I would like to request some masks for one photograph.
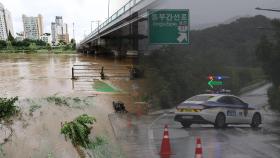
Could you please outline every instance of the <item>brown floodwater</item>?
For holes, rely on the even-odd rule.
[[[126,105],[130,105],[138,98],[133,95],[139,86],[136,81],[132,81],[126,78],[121,78],[114,80],[107,80],[105,81],[121,89],[126,93],[116,94],[109,94],[97,93],[93,89],[91,92],[93,78],[82,79],[85,81],[82,88],[87,89],[86,91],[77,90],[73,85],[81,80],[71,81],[71,69],[74,64],[86,65],[95,63],[102,65],[111,65],[111,67],[117,67],[120,65],[132,65],[132,59],[121,60],[117,60],[113,58],[99,58],[92,56],[80,54],[63,55],[53,54],[0,54],[0,93],[1,97],[10,97],[19,96],[20,100],[18,104],[21,110],[21,116],[14,119],[13,123],[10,127],[13,129],[13,133],[8,142],[4,144],[2,148],[4,153],[0,153],[0,157],[17,158],[38,158],[47,157],[72,158],[79,157],[76,151],[73,147],[70,141],[65,141],[64,136],[60,134],[61,122],[71,121],[76,117],[84,113],[96,117],[97,123],[93,126],[91,138],[97,135],[105,135],[113,146],[118,146],[116,141],[107,115],[113,112],[112,101],[116,100],[120,100],[124,101]],[[76,103],[72,101],[69,106],[59,105],[47,101],[46,97],[55,95],[73,98],[78,96],[82,101]],[[36,105],[38,109],[32,109],[34,105]],[[113,152],[119,152],[117,147]],[[134,108],[130,106],[129,110]]]
[[[93,56],[80,54],[63,55],[55,54],[0,54],[0,95],[3,96],[35,97],[47,96],[52,95],[56,93],[63,95],[68,95],[74,93],[72,80],[71,79],[71,69],[74,64],[78,64],[85,65],[89,64],[96,63],[103,65],[131,64],[131,60],[118,60],[111,58],[98,58]]]

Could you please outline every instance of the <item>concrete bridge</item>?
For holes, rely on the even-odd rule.
[[[147,50],[148,44],[148,24],[147,20],[148,14],[148,10],[154,8],[159,5],[159,0],[131,0],[127,3],[105,21],[102,23],[78,44],[78,48],[79,52],[100,54],[101,53],[114,53],[115,55],[119,55],[136,54],[141,53]]]

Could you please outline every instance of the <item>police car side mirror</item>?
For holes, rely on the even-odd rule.
[[[248,103],[244,103],[244,105],[247,109],[249,105]]]

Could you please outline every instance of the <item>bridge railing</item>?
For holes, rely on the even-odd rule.
[[[131,0],[128,2],[122,7],[112,15],[105,21],[101,24],[94,30],[82,41],[80,42],[82,43],[88,39],[89,38],[98,34],[102,28],[103,30],[103,28],[108,25],[119,17],[126,13],[127,12],[132,8],[142,1],[145,1],[143,0]]]

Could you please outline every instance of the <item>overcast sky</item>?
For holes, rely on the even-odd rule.
[[[64,22],[68,24],[70,37],[73,38],[72,27],[73,21],[75,24],[75,34],[78,41],[82,39],[85,33],[88,34],[91,28],[90,21],[95,20],[99,20],[104,21],[107,16],[107,10],[108,0],[0,0],[0,1],[12,14],[14,28],[15,32],[21,32],[23,29],[22,18],[21,20],[22,14],[26,14],[28,16],[37,16],[38,14],[42,14],[44,19],[44,32],[50,32],[50,23],[55,20],[55,16],[63,16]],[[233,17],[240,16],[262,14],[274,18],[280,18],[280,13],[274,13],[262,11],[258,11],[253,8],[258,7],[280,9],[280,0],[161,0],[166,2],[162,6],[162,8],[186,8],[190,9],[191,26],[203,24],[221,23]],[[111,0],[110,10],[111,14],[124,4],[129,0]],[[96,27],[96,23],[94,27]]]

